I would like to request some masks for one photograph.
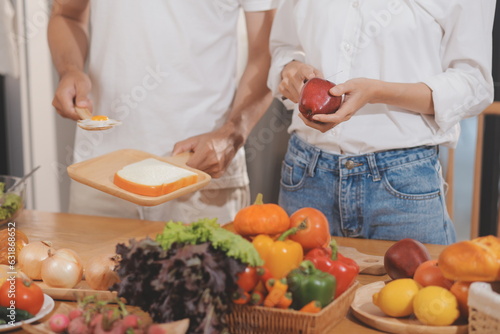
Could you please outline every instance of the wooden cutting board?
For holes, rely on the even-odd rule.
[[[211,179],[210,175],[199,170],[187,166],[186,163],[191,153],[183,153],[175,156],[167,157],[162,157],[138,150],[128,149],[116,151],[88,160],[68,166],[67,169],[68,175],[74,180],[81,183],[109,194],[142,206],[155,206],[192,192],[196,191],[207,185]],[[154,158],[191,171],[198,174],[198,182],[192,185],[187,186],[165,195],[154,197],[139,195],[132,193],[120,188],[113,183],[114,174],[125,166],[148,158]]]
[[[384,256],[378,256],[365,254],[360,252],[356,249],[352,247],[347,247],[339,246],[339,252],[343,255],[352,259],[356,261],[360,268],[360,274],[375,275],[385,275],[386,271],[384,267]]]
[[[91,289],[87,282],[84,279],[75,286],[76,287],[70,289],[66,288],[57,288],[51,287],[46,284],[42,281],[36,281],[37,285],[39,285],[43,292],[54,299],[58,300],[75,301],[79,300],[86,296],[95,296],[97,300],[110,301],[116,299],[117,294],[114,290],[113,292],[105,290],[97,290]]]
[[[379,291],[386,283],[382,281],[368,284],[358,288],[354,299],[351,305],[351,309],[354,316],[359,320],[369,326],[387,333],[424,334],[464,334],[468,333],[468,327],[466,323],[454,326],[428,326],[423,324],[413,316],[400,318],[394,318],[386,315],[376,306],[372,302],[372,298],[373,294]]]

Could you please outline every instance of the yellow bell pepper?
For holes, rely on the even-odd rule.
[[[301,228],[294,227],[284,232],[277,240],[273,240],[269,235],[261,234],[255,237],[252,242],[254,246],[264,262],[264,266],[269,270],[272,276],[277,279],[285,277],[292,270],[299,266],[303,259],[303,247],[297,242],[285,239],[290,235],[295,233]]]

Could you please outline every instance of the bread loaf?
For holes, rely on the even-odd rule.
[[[198,179],[198,174],[186,169],[153,158],[149,158],[126,166],[114,174],[114,184],[119,187],[130,192],[141,195],[154,197],[164,195],[190,185],[196,183]]]
[[[449,279],[463,281],[478,281],[491,282],[500,280],[500,239],[490,234],[489,236],[481,237],[468,241],[461,241],[448,246],[440,253],[438,260],[438,264],[444,276]]]

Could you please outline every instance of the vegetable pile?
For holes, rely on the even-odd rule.
[[[256,202],[238,212],[232,225],[235,233],[217,224],[216,219],[202,219],[191,224],[171,221],[165,224],[164,231],[154,239],[130,240],[129,245],[117,244],[116,253],[121,259],[116,269],[120,282],[112,287],[129,304],[148,312],[155,322],[168,322],[189,318],[189,333],[219,333],[227,330],[227,316],[235,304],[241,304],[297,310],[303,312],[318,313],[353,284],[359,270],[357,263],[341,256],[331,238],[327,218],[317,209],[305,207],[290,217],[280,206],[264,204],[260,195]]]
[[[35,283],[25,277],[9,277],[0,287],[0,324],[13,324],[17,322],[29,319],[38,313],[42,307],[44,302],[44,295],[42,289]]]
[[[234,298],[234,302],[239,304],[260,305],[285,309],[289,308],[303,312],[316,313],[328,305],[349,288],[354,282],[359,272],[359,265],[353,260],[340,255],[336,242],[331,238],[328,220],[320,210],[310,207],[301,208],[288,217],[286,226],[280,214],[282,209],[275,205],[263,204],[260,195],[254,204],[242,210],[237,214],[233,223],[235,232],[249,239],[264,261],[264,265],[254,268],[248,267],[244,272],[239,274],[238,283],[241,289]],[[256,226],[251,228],[252,220],[256,222]]]
[[[262,264],[261,258],[250,242],[235,234],[221,228],[214,219],[203,219],[189,225],[173,222],[166,223],[163,233],[158,235],[156,239],[130,240],[130,245],[118,244],[115,252],[122,257],[117,270],[121,282],[112,288],[131,305],[137,306],[149,313],[155,322],[168,322],[186,318],[190,319],[189,333],[214,333],[223,331],[226,327],[225,316],[231,309],[232,303],[231,298],[238,289],[237,274],[243,271],[249,265],[256,266]]]

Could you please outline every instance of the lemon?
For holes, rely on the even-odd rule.
[[[421,288],[421,285],[414,280],[409,278],[403,278],[391,281],[384,286],[381,290],[372,296],[373,303],[381,309],[386,315],[394,317],[403,317],[408,316],[413,313],[413,300],[415,296]]]
[[[415,315],[419,321],[427,325],[444,326],[451,325],[460,315],[457,298],[448,290],[442,287],[436,286],[428,286],[421,289],[414,298],[413,305]]]

